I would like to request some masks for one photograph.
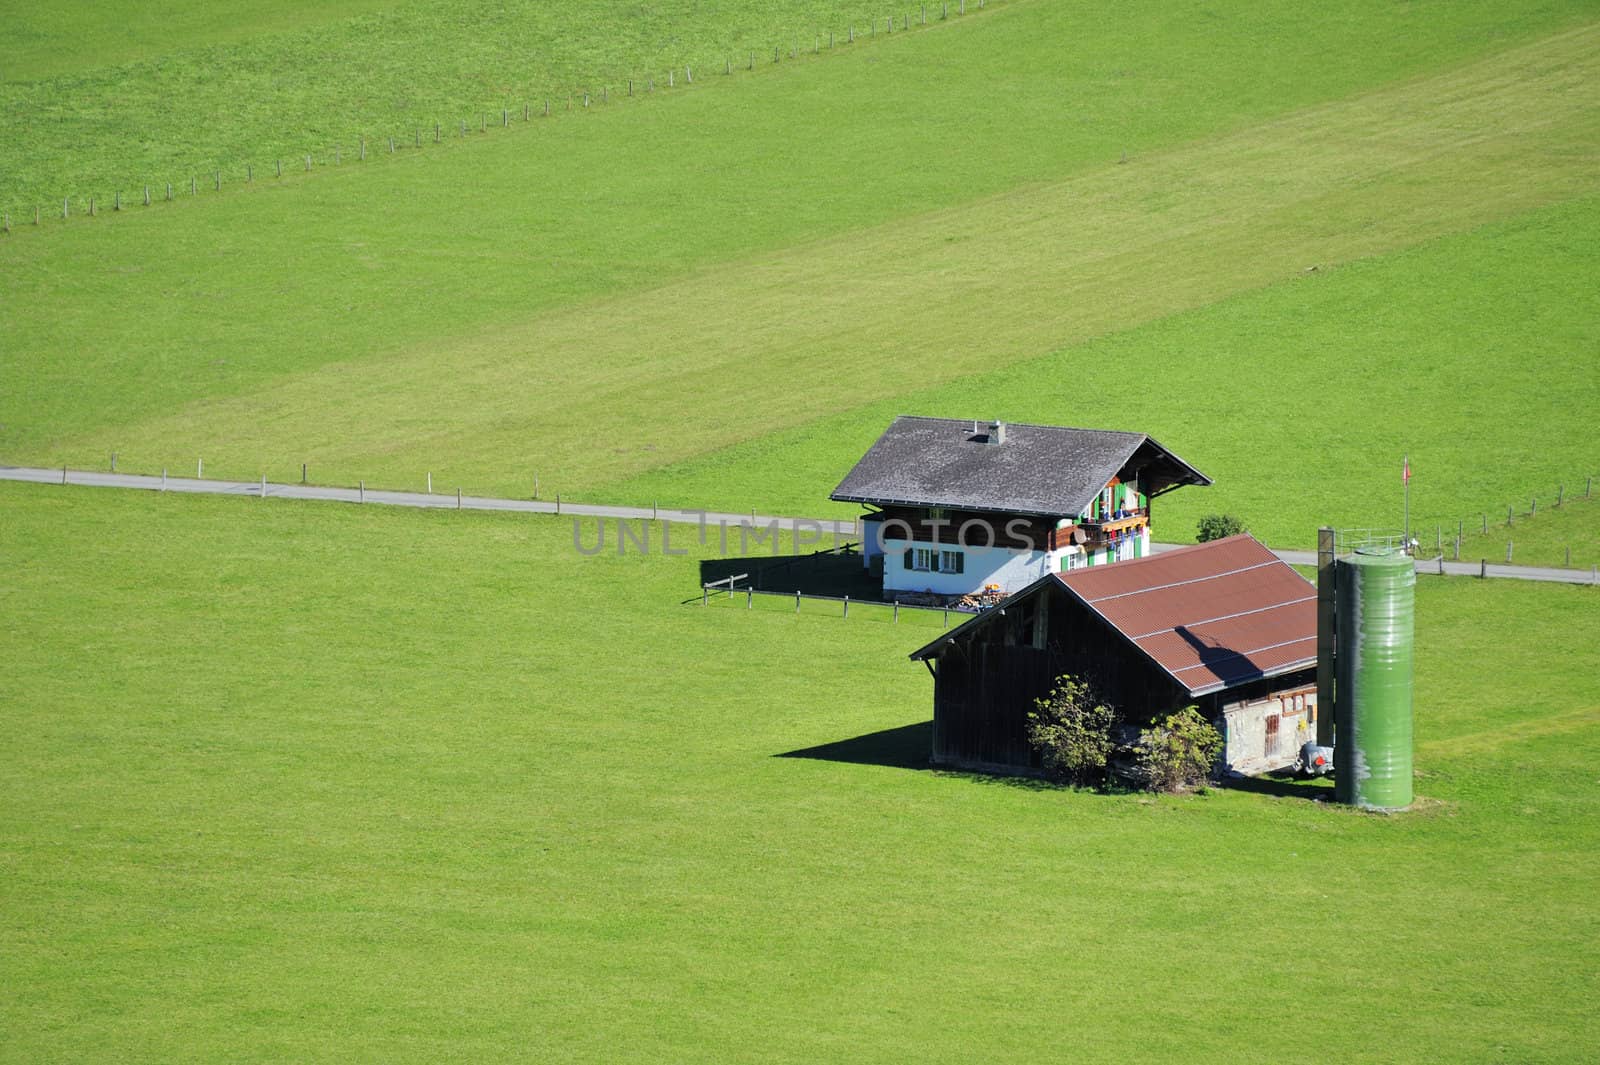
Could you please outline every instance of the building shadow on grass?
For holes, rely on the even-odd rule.
[[[1314,802],[1332,802],[1334,798],[1332,777],[1306,778],[1291,772],[1280,772],[1251,777],[1227,778],[1220,785],[1229,790],[1283,797],[1299,798]]]
[[[893,768],[924,770],[930,769],[933,722],[929,720],[817,746],[786,752],[776,757],[821,760],[861,765],[875,765]]]
[[[874,568],[865,566],[852,544],[845,548],[802,555],[756,555],[704,560],[699,564],[701,585],[716,582],[725,590],[731,577],[734,590],[746,589],[839,598],[847,595],[858,601],[883,601],[881,564],[876,559]]]

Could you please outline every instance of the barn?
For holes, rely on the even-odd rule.
[[[1250,775],[1292,765],[1303,742],[1316,737],[1316,588],[1247,533],[1111,566],[1051,573],[912,653],[934,676],[933,764],[1003,773],[1038,773],[1041,761],[1026,739],[1027,714],[1063,673],[1090,679],[1127,720],[1137,724],[1194,704],[1224,732],[1226,770]]]

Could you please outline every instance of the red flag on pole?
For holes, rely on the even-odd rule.
[[[1411,475],[1409,464],[1409,457],[1405,456],[1403,464],[1403,483],[1408,485]]]

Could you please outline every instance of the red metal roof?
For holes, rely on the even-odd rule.
[[[1312,666],[1316,659],[1316,588],[1247,533],[1204,544],[1164,552],[1147,558],[1055,575],[1062,584],[1196,696],[1258,678]]]

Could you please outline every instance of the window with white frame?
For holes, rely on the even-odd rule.
[[[959,574],[964,571],[964,555],[961,551],[916,547],[907,550],[905,554],[905,565],[908,570],[914,571]]]

